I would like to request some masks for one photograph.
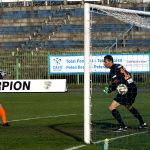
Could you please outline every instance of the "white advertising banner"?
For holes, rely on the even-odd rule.
[[[83,73],[84,71],[84,57],[83,55],[69,56],[68,55],[64,56],[53,56],[49,55],[48,60],[48,70],[49,74],[54,74],[73,73]],[[130,72],[149,72],[150,70],[150,61],[149,54],[116,54],[112,55],[114,59],[114,63],[121,64]],[[91,66],[91,72],[96,73],[104,73],[109,72],[109,69],[105,68],[103,64],[103,60],[105,55],[95,55],[91,56],[91,62],[90,60]]]
[[[66,84],[66,79],[48,79],[46,80],[0,80],[0,92],[65,92],[67,91]]]

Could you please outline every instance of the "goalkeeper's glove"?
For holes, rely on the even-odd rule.
[[[109,93],[109,88],[107,87],[105,87],[103,91],[106,95],[107,94]]]

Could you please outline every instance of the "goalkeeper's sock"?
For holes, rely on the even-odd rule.
[[[121,127],[125,127],[125,125],[123,121],[119,112],[115,109],[113,109],[112,112],[112,114],[114,117],[118,122]]]
[[[138,111],[137,112],[137,108],[136,110],[133,106],[129,111],[134,115],[134,117],[138,119],[140,123],[140,125],[144,124],[144,122],[142,117]]]
[[[2,121],[3,124],[7,123],[6,118],[6,114],[4,108],[3,109],[2,105],[0,105],[0,116],[2,120]]]

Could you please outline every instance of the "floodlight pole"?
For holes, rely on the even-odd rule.
[[[90,102],[91,97],[90,94],[90,38],[91,40],[90,35],[90,5],[87,3],[85,3],[84,6],[84,141],[86,144],[90,144],[90,138],[91,140],[90,133],[91,129],[90,128],[91,119]]]

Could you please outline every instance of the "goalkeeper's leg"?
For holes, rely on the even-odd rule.
[[[110,106],[109,105],[109,110],[110,110],[113,116],[117,121],[118,122],[120,127],[119,127],[118,131],[121,130],[119,131],[123,130],[121,131],[126,130],[127,130],[127,128],[124,123],[118,110],[117,109],[118,106],[120,106],[120,104],[114,100],[113,100]]]
[[[147,126],[143,119],[141,115],[136,108],[135,108],[131,105],[132,106],[128,105],[125,107],[132,113],[135,118],[137,118],[140,124],[140,127],[138,128],[147,128]]]

